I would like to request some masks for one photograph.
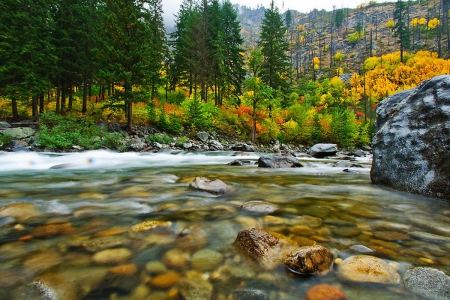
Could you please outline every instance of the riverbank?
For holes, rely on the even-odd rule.
[[[102,123],[94,125],[101,131],[113,135],[115,140],[108,143],[99,143],[100,147],[97,149],[104,149],[121,152],[157,152],[173,150],[188,151],[196,152],[201,151],[227,151],[273,153],[279,153],[293,155],[297,154],[301,156],[307,155],[309,148],[303,145],[284,144],[277,141],[272,141],[268,144],[253,143],[250,141],[244,141],[235,136],[220,134],[213,132],[200,131],[189,134],[169,135],[150,126],[134,126],[133,130],[133,134],[128,133],[125,126],[117,123]],[[6,122],[0,122],[0,150],[8,152],[26,151],[45,152],[62,152],[66,153],[79,152],[93,149],[74,144],[65,148],[49,148],[41,145],[37,137],[39,129],[36,123],[20,123],[19,128]],[[371,149],[368,145],[357,150],[341,150],[340,154],[347,156],[353,156],[360,157],[370,154]],[[92,139],[97,142],[103,138],[99,136]]]

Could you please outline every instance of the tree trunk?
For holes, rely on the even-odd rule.
[[[39,108],[39,112],[40,114],[44,113],[45,101],[45,97],[43,93],[40,94]]]
[[[38,116],[38,95],[33,95],[32,100],[32,117],[34,121],[36,121]]]
[[[127,98],[126,101],[126,109],[127,127],[127,131],[131,133],[133,132],[132,127],[133,126],[132,119],[132,113],[133,103],[131,98]],[[126,81],[124,85],[125,93],[128,97],[131,94],[132,90],[132,86],[127,82]]]
[[[253,107],[252,118],[253,122],[252,127],[252,135],[251,139],[252,143],[254,143],[256,138],[256,108],[257,100],[255,99],[253,99]]]
[[[65,113],[66,103],[67,86],[66,82],[64,82],[61,89],[61,107],[60,111],[62,115],[63,114]]]
[[[17,100],[15,99],[13,99],[11,105],[12,103],[12,117],[14,121],[18,121],[20,117],[18,111],[18,107]]]
[[[56,94],[56,108],[55,112],[56,114],[60,114],[60,94],[61,90],[60,81],[60,75],[58,75],[57,85]]]
[[[84,72],[83,85],[83,92],[82,109],[82,114],[86,114],[87,110],[87,94],[88,82],[87,84],[88,78],[87,71]]]
[[[73,106],[73,91],[74,93],[72,83],[69,84],[69,91],[68,89],[69,96],[68,94],[69,100],[68,105],[68,109],[71,110]]]

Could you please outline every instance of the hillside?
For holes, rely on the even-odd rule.
[[[391,29],[385,25],[393,19],[395,3],[372,4],[354,9],[340,9],[342,23],[338,27],[336,22],[339,9],[332,11],[314,10],[309,13],[300,13],[292,10],[292,23],[289,29],[288,38],[291,43],[291,52],[292,62],[297,71],[299,78],[312,72],[312,59],[317,56],[320,60],[320,67],[317,75],[326,77],[335,75],[338,67],[342,67],[341,72],[359,72],[362,68],[364,60],[370,56],[379,56],[399,50],[397,38],[393,36]],[[265,7],[253,9],[243,6],[235,5],[241,24],[246,49],[256,47],[258,39],[261,22],[264,16]],[[427,31],[427,25],[413,28],[410,24],[410,30],[412,31],[410,51],[427,50],[435,52],[439,52],[438,30],[444,26]],[[406,21],[409,25],[414,18],[424,18],[428,21],[436,17],[440,19],[439,1],[412,1]],[[442,32],[440,41],[441,49],[441,57],[448,57],[447,32]],[[349,42],[349,36],[354,33],[357,37],[356,30],[359,26],[362,30],[355,43]],[[334,56],[339,52],[343,54],[342,61],[335,61]],[[286,18],[286,12],[282,17]]]

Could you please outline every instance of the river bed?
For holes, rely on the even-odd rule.
[[[339,289],[350,299],[424,299],[411,293],[401,285],[380,285],[345,281],[337,276],[336,267],[325,276],[304,276],[293,274],[283,267],[268,271],[237,252],[232,243],[241,229],[257,227],[289,237],[301,246],[319,244],[333,251],[335,258],[344,258],[363,252],[384,259],[402,275],[411,266],[430,266],[450,274],[450,229],[450,204],[445,201],[412,195],[373,185],[370,180],[370,157],[356,159],[361,168],[341,168],[332,166],[338,161],[331,159],[298,158],[307,167],[287,169],[265,169],[252,165],[238,167],[226,165],[237,158],[254,162],[263,154],[252,153],[242,156],[233,156],[233,152],[217,152],[117,153],[105,151],[89,151],[80,153],[0,153],[0,207],[15,207],[0,216],[0,299],[181,299],[193,291],[189,281],[200,283],[200,291],[212,289],[210,299],[304,299],[309,289],[319,284],[327,284]],[[195,177],[219,179],[232,187],[232,191],[220,196],[188,189]],[[261,201],[277,208],[269,214],[246,210],[244,204],[251,201]]]

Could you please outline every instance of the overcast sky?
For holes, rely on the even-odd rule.
[[[360,4],[369,2],[369,0],[274,0],[275,5],[283,12],[288,9],[296,10],[302,12],[308,12],[315,8],[319,9],[332,10],[334,5],[337,8],[356,8]],[[164,12],[165,21],[173,19],[173,16],[178,13],[182,0],[162,0]],[[233,4],[235,3],[252,8],[256,8],[259,4],[260,6],[269,7],[271,0],[230,0]],[[387,2],[386,0],[377,0],[378,3]],[[395,2],[395,0],[391,0],[391,2]]]

